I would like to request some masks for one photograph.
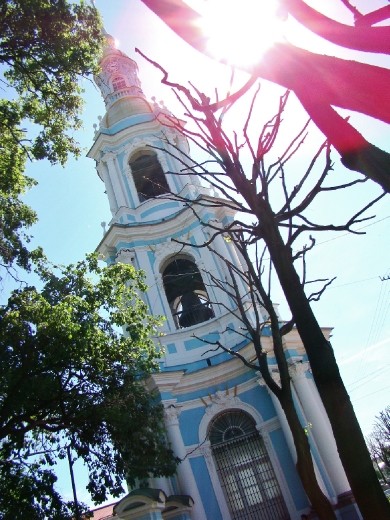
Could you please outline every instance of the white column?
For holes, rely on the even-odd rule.
[[[281,405],[279,400],[266,384],[263,378],[259,378],[259,384],[266,387],[276,411],[281,427],[294,463],[295,465],[297,461],[297,455],[292,433],[289,425],[284,411]],[[325,495],[328,496],[325,484],[322,478],[316,462],[312,456],[313,465],[318,484]],[[280,379],[279,374],[275,375],[275,373],[273,377],[280,386]]]
[[[96,168],[99,174],[103,180],[105,185],[105,189],[108,197],[110,209],[113,217],[118,209],[116,198],[112,186],[110,178],[108,171],[107,164],[99,163]]]
[[[213,226],[222,228],[220,232],[214,236],[211,246],[218,254],[215,254],[211,251],[207,249],[202,251],[202,262],[197,262],[201,269],[207,272],[210,271],[212,275],[222,283],[227,279],[229,284],[231,282],[230,273],[226,263],[223,258],[229,259],[239,270],[243,270],[238,258],[236,249],[233,243],[226,242],[222,234],[223,230],[220,223],[216,218],[209,221]],[[236,306],[233,299],[230,299],[224,291],[214,285],[209,278],[207,287],[211,300],[215,302],[214,308],[218,308],[218,315],[223,315],[228,311],[223,307],[216,302],[224,302],[230,308],[236,309]],[[236,280],[238,289],[241,299],[249,300],[245,295],[249,291],[242,277],[236,276]],[[204,236],[208,241],[216,231],[207,229],[207,227],[203,229],[203,236],[200,237],[200,242],[204,240]],[[213,298],[210,292],[212,289],[214,296]]]
[[[306,374],[308,367],[308,363],[297,362],[290,365],[290,373],[294,387],[309,426],[308,430],[310,435],[312,435],[320,453],[323,463],[334,488],[336,496],[350,490],[349,484],[339,457],[332,430],[324,408],[313,380],[307,378]],[[341,416],[340,420],[343,420]]]
[[[134,265],[137,266],[145,271],[145,282],[149,289],[143,299],[148,302],[150,311],[152,315],[167,315],[167,320],[163,323],[164,331],[166,328],[166,322],[169,317],[169,309],[163,307],[162,298],[165,294],[162,282],[162,278],[158,273],[154,273],[152,266],[150,264],[150,260],[148,254],[148,249],[144,247],[137,247],[135,256],[137,261]]]
[[[191,512],[191,517],[195,520],[204,520],[207,518],[198,489],[187,454],[180,430],[178,418],[180,414],[180,405],[175,404],[175,400],[164,401],[164,418],[168,437],[175,455],[181,459],[177,469],[177,477],[180,490],[183,494],[190,495],[194,501],[194,505]]]
[[[231,260],[232,264],[237,268],[239,272],[245,272],[245,263],[244,265],[239,257],[237,249],[233,242],[227,242],[221,234],[215,238],[216,246],[216,250],[221,252],[222,258],[225,257]],[[248,288],[243,279],[237,276],[236,279],[241,296],[244,297],[248,291]],[[221,264],[224,262],[221,258],[216,258],[215,261]],[[225,271],[229,280],[230,280],[230,274],[227,268]]]
[[[107,164],[109,177],[111,181],[112,186],[118,206],[119,207],[125,207],[127,206],[123,191],[123,187],[121,186],[119,178],[119,174],[116,168],[115,163],[115,155],[110,152],[104,155],[103,159]]]
[[[170,307],[166,296],[165,289],[162,276],[160,273],[154,273],[153,281],[149,285],[151,294],[150,298],[154,297],[154,305],[152,310],[152,314],[166,316],[163,325],[163,330],[167,332],[175,332],[177,329],[174,319],[172,315],[172,311]]]
[[[259,385],[266,388],[268,393],[270,396],[275,409],[285,438],[291,455],[295,465],[297,460],[297,456],[294,442],[292,434],[285,414],[283,410],[279,401],[275,395],[269,388],[262,377],[259,377],[258,381]]]

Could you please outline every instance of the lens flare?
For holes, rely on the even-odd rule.
[[[201,28],[208,42],[207,44],[208,50],[212,55],[220,60],[225,61],[233,65],[251,65],[260,59],[263,53],[277,41],[282,40],[283,23],[278,4],[276,0],[239,0],[210,0],[203,3],[201,9],[197,9],[202,14]]]

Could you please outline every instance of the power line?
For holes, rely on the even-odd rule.
[[[355,402],[367,397],[368,397],[382,391],[386,390],[390,388],[390,385],[387,386],[376,390],[375,391],[368,394],[363,395],[357,398],[354,398],[353,401]]]
[[[379,368],[352,382],[352,383],[348,384],[348,391],[353,392],[357,389],[362,385],[367,383],[367,378],[369,378],[368,381],[369,381],[378,377],[381,373],[386,371],[390,369],[390,364],[389,364]],[[369,377],[372,376],[374,377]]]
[[[379,293],[376,304],[374,314],[372,318],[370,327],[363,353],[358,369],[357,373],[361,374],[363,368],[363,374],[366,367],[363,363],[364,354],[368,348],[370,344],[375,343],[380,336],[383,328],[389,307],[389,300],[388,295],[390,292],[390,285],[381,280]]]
[[[334,285],[335,286],[331,285],[328,288],[329,290],[346,286],[361,283],[368,281],[380,279],[380,276],[378,275],[373,277],[372,277],[345,283],[344,284]]]
[[[339,234],[332,238],[325,240],[317,242],[316,245],[321,245],[326,243],[332,241],[342,238],[346,236],[351,236],[352,232],[345,232],[347,233]],[[390,216],[387,216],[383,218],[372,222],[354,230],[355,231],[359,231],[368,227],[370,227],[379,223],[389,218],[390,218]]]

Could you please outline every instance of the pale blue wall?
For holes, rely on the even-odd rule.
[[[286,481],[295,505],[296,509],[299,510],[303,509],[309,506],[309,504],[302,485],[300,479],[298,478],[294,463],[291,456],[283,433],[281,429],[277,429],[270,433],[270,438]]]
[[[190,458],[191,467],[193,471],[204,508],[210,520],[223,520],[210,477],[208,472],[208,468],[202,456],[195,458]]]

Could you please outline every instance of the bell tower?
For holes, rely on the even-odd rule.
[[[165,107],[147,100],[142,90],[136,63],[115,47],[115,40],[106,34],[106,43],[101,61],[101,73],[95,78],[106,104],[106,112],[95,135],[95,141],[88,155],[96,161],[96,169],[105,186],[112,215],[108,230],[98,248],[108,262],[130,262],[136,267],[144,270],[149,288],[146,298],[151,314],[165,316],[163,347],[165,351],[164,367],[181,366],[195,359],[207,367],[207,359],[214,355],[205,344],[194,339],[194,335],[209,336],[222,327],[220,322],[216,330],[216,318],[220,321],[226,312],[219,303],[224,296],[211,284],[211,274],[224,277],[225,265],[221,259],[200,246],[209,239],[208,221],[224,227],[234,217],[234,211],[223,208],[214,192],[203,186],[191,170],[188,141],[172,126],[172,115]],[[217,246],[223,256],[237,255],[235,249],[220,239]],[[200,201],[208,199],[210,204],[202,205]]]
[[[203,186],[195,173],[187,140],[172,124],[173,116],[164,105],[148,100],[142,90],[136,62],[116,48],[114,39],[106,33],[106,43],[101,60],[101,71],[95,79],[107,107],[87,156],[95,160],[98,175],[104,183],[111,211],[112,218],[97,249],[109,263],[129,263],[144,271],[148,290],[145,297],[150,313],[165,317],[161,336],[155,339],[164,352],[159,372],[153,375],[148,383],[151,390],[156,390],[164,407],[167,437],[180,462],[175,477],[150,479],[150,492],[134,490],[116,506],[118,518],[127,518],[125,511],[131,507],[133,518],[224,520],[243,518],[262,518],[266,520],[299,519],[311,509],[295,469],[295,450],[283,411],[274,395],[269,393],[257,373],[227,352],[217,348],[219,342],[249,360],[254,359],[253,345],[243,330],[241,321],[232,314],[234,303],[213,281],[213,277],[223,282],[230,279],[224,257],[240,269],[240,257],[235,246],[220,233],[212,238],[210,229],[222,230],[234,220],[235,212],[214,190]],[[334,501],[349,489],[326,416],[309,371],[305,352],[297,332],[293,330],[286,338],[286,349],[299,412],[305,424],[312,424],[313,455],[323,491]],[[269,364],[276,367],[270,338],[265,331],[264,346]],[[252,310],[246,287],[240,288],[244,309]],[[145,516],[145,508],[153,506],[154,516]],[[202,246],[213,238],[213,251]],[[140,517],[135,513],[140,506]]]

